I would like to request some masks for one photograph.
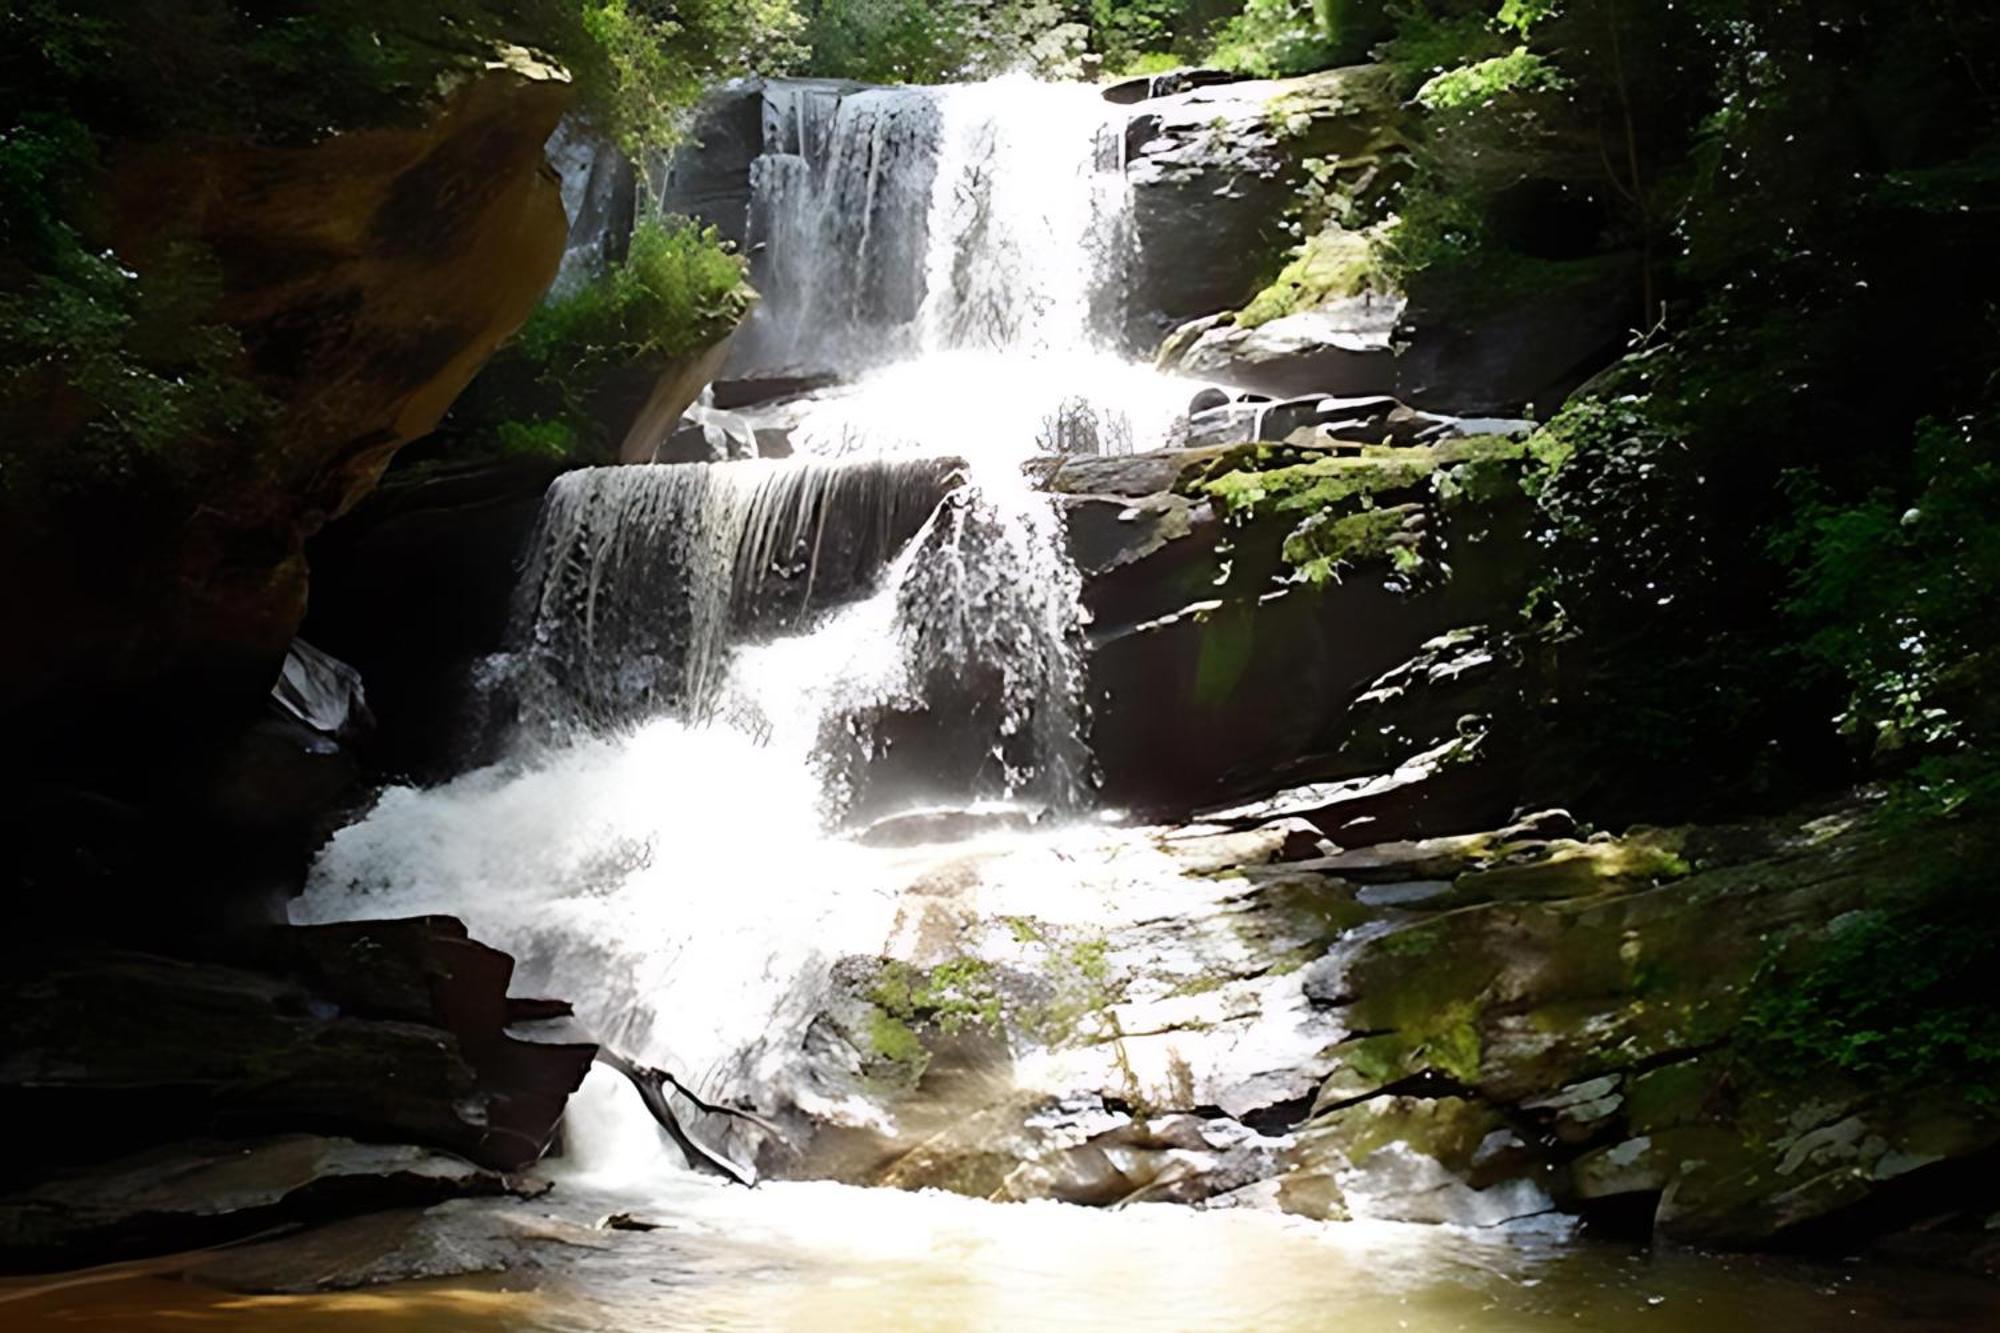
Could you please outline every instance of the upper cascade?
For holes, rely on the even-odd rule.
[[[1089,86],[1048,84],[1021,77],[963,86],[849,89],[834,85],[775,82],[764,88],[763,153],[752,162],[747,240],[766,299],[738,346],[735,364],[746,369],[810,367],[849,375],[900,360],[956,350],[1050,354],[1107,349],[1112,341],[1130,244],[1122,117]],[[670,184],[665,205],[693,208]]]

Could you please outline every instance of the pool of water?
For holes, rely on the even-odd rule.
[[[2000,1329],[2000,1288],[1970,1277],[1884,1265],[1651,1251],[1576,1239],[1557,1227],[1481,1233],[1392,1223],[1317,1224],[1253,1213],[1199,1213],[1164,1204],[1103,1212],[1047,1203],[1007,1204],[813,1184],[783,1184],[745,1192],[688,1180],[663,1185],[638,1209],[631,1198],[573,1187],[517,1209],[569,1235],[500,1272],[304,1296],[234,1294],[186,1277],[187,1260],[124,1266],[0,1286],[0,1327],[13,1333],[65,1329],[221,1329],[550,1333],[697,1329],[928,1330],[1044,1329],[1321,1330],[1506,1333],[1640,1329],[1671,1333],[1941,1332]],[[593,1222],[619,1210],[657,1228],[643,1232],[595,1229]]]

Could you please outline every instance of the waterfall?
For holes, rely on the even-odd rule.
[[[1112,341],[1129,235],[1122,120],[1091,88],[1042,85],[1023,78],[957,86],[872,89],[845,94],[816,84],[776,84],[765,90],[765,152],[751,163],[750,247],[766,299],[744,336],[738,364],[759,367],[806,367],[852,373],[924,355],[961,350],[1048,353],[1108,350]]]
[[[975,87],[854,90],[776,85],[768,95],[749,226],[766,300],[742,344],[755,363],[837,369],[846,383],[746,413],[790,433],[794,459],[579,470],[552,486],[518,587],[510,650],[487,673],[515,726],[505,761],[429,790],[393,788],[322,852],[299,919],[451,912],[519,960],[518,987],[568,997],[589,1027],[632,1058],[673,1068],[707,1093],[819,1113],[818,1091],[798,1082],[803,1032],[841,956],[879,952],[898,907],[872,851],[847,836],[873,819],[924,806],[999,801],[1052,822],[1088,814],[1094,790],[1084,678],[1081,586],[1055,499],[1032,488],[1023,466],[1039,453],[1120,453],[1173,439],[1193,388],[1117,356],[1109,339],[1129,248],[1119,130],[1095,90],[1009,80]]]

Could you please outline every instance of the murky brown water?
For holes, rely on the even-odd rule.
[[[655,1200],[653,1233],[601,1232],[597,1241],[540,1251],[512,1272],[302,1297],[237,1295],[171,1276],[173,1266],[145,1265],[0,1285],[0,1328],[12,1333],[64,1330],[240,1330],[358,1333],[642,1333],[675,1329],[948,1330],[1024,1329],[1309,1330],[1506,1333],[1639,1329],[1670,1333],[1958,1333],[2000,1329],[2000,1287],[1959,1276],[1898,1267],[1654,1252],[1538,1234],[1483,1235],[1390,1224],[1313,1225],[1253,1214],[1199,1214],[1161,1205],[1108,1214],[1048,1204],[1004,1205],[823,1186],[783,1185],[751,1193],[692,1187]],[[559,1215],[581,1219],[609,1201],[571,1192]]]

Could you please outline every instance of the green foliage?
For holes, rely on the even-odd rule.
[[[144,253],[114,253],[103,232],[101,163],[111,146],[181,134],[291,145],[344,129],[412,118],[452,79],[482,67],[503,47],[528,48],[573,70],[585,110],[630,151],[673,139],[682,112],[710,81],[759,57],[781,55],[796,23],[787,0],[468,0],[267,0],[20,0],[0,8],[0,435],[0,479],[16,523],[42,522],[37,505],[111,486],[190,503],[219,477],[283,465],[282,442],[266,439],[273,408],[247,378],[240,338],[212,314],[221,283],[213,258],[180,237],[145,238]],[[708,238],[648,233],[612,286],[548,311],[533,335],[546,371],[574,376],[615,359],[667,352],[741,313],[740,267]],[[552,411],[509,412],[502,448],[548,454],[576,429]]]
[[[1248,0],[1240,14],[1225,25],[1211,58],[1215,64],[1260,77],[1283,77],[1325,68],[1337,63],[1338,41],[1330,19],[1332,7],[1324,0]]]
[[[1530,51],[1526,46],[1516,46],[1511,52],[1437,74],[1422,85],[1417,94],[1418,102],[1431,111],[1448,111],[1487,106],[1502,96],[1525,93],[1562,91],[1568,81],[1548,58]]]
[[[270,408],[239,371],[242,351],[237,335],[208,316],[218,279],[201,251],[184,244],[162,245],[143,276],[90,242],[74,217],[86,209],[96,150],[84,126],[67,117],[36,117],[0,134],[0,247],[15,281],[0,288],[0,494],[18,504],[40,499],[111,483],[189,492],[204,468],[224,461],[218,454],[175,456],[174,449],[195,440],[221,441],[261,426]],[[64,424],[68,438],[58,451],[36,436],[50,416]]]
[[[1802,655],[1835,675],[1847,692],[1847,707],[1837,719],[1843,733],[1863,740],[1878,761],[1930,761],[1913,776],[1950,809],[1984,793],[1967,761],[1999,742],[1991,700],[1995,669],[2000,666],[2000,633],[1993,624],[1992,591],[2000,585],[2000,415],[1925,422],[1917,430],[1913,475],[1902,488],[1880,488],[1850,504],[1834,501],[1825,482],[1800,470],[1788,478],[1797,511],[1773,536],[1773,552],[1792,572],[1786,611],[1802,633]]]
[[[599,277],[549,299],[538,308],[519,335],[518,348],[528,360],[561,379],[651,360],[662,360],[707,346],[740,321],[752,300],[742,259],[725,245],[717,231],[682,218],[644,220],[633,232],[627,257]]]
[[[579,61],[587,107],[602,129],[627,155],[640,160],[647,150],[676,142],[682,133],[685,112],[709,86],[729,75],[782,67],[799,57],[803,21],[789,0],[585,0],[579,12],[584,42],[570,42],[570,60]]]
[[[1896,1087],[1923,1084],[1948,1087],[1982,1109],[2000,1108],[2000,1035],[1992,1021],[1992,983],[2000,964],[2000,925],[1991,909],[1993,877],[1990,845],[1945,859],[1926,869],[1918,889],[1905,902],[1880,904],[1836,920],[1823,936],[1779,952],[1759,974],[1741,1028],[1742,1056],[1767,1072],[1812,1079],[1833,1069],[1869,1085]]]
[[[712,229],[678,218],[653,218],[635,228],[626,258],[600,275],[545,300],[514,340],[488,363],[454,409],[444,429],[456,457],[492,450],[509,457],[538,456],[585,462],[608,461],[612,444],[597,417],[597,400],[609,381],[626,371],[659,371],[672,359],[713,346],[746,315],[755,295],[747,285],[745,262]]]

